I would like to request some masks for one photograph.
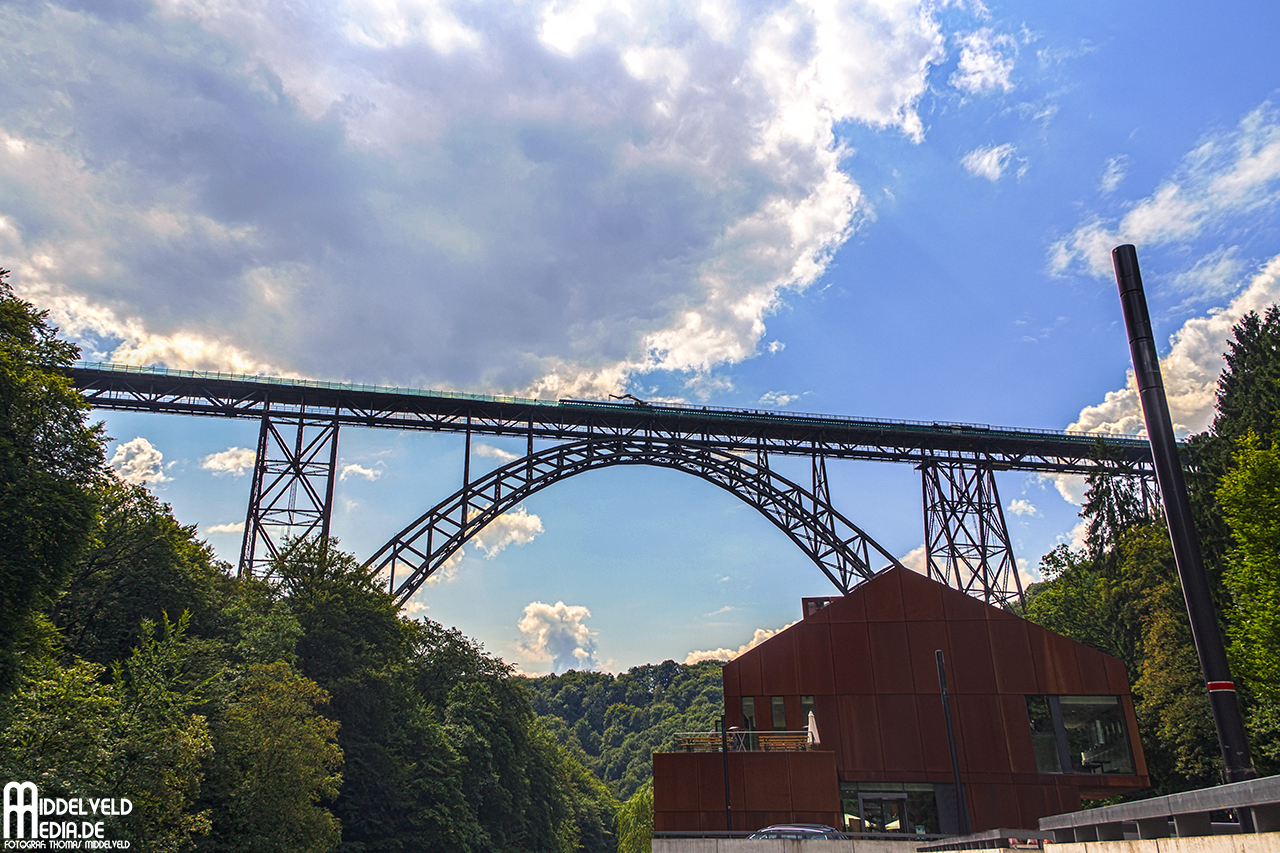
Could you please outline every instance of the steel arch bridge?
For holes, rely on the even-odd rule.
[[[1146,440],[969,424],[915,422],[661,404],[538,400],[100,364],[78,364],[69,371],[71,380],[93,408],[255,419],[260,427],[239,566],[241,574],[266,574],[287,536],[328,535],[334,497],[339,429],[346,426],[461,433],[466,436],[461,489],[393,537],[367,564],[372,571],[386,570],[391,590],[403,601],[485,524],[529,495],[578,472],[625,464],[653,465],[683,471],[708,480],[754,506],[802,548],[842,593],[874,573],[872,552],[893,565],[898,561],[831,506],[825,460],[848,459],[910,463],[921,472],[928,574],[935,579],[1003,607],[1020,600],[1022,589],[995,482],[996,470],[1154,477]],[[526,441],[527,455],[472,482],[470,446],[473,435],[518,437]],[[768,466],[771,455],[810,458],[812,479],[809,489],[778,475]],[[394,571],[405,568],[397,587]],[[554,445],[535,450],[535,441]]]
[[[496,469],[437,504],[397,534],[365,564],[374,571],[387,572],[389,588],[402,604],[468,540],[493,520],[538,491],[576,474],[621,465],[649,465],[685,472],[721,487],[758,510],[803,550],[842,593],[886,567],[900,564],[896,558],[833,508],[825,488],[825,463],[821,456],[812,459],[823,493],[810,491],[756,461],[735,454],[667,439],[585,440],[554,446]],[[396,568],[406,568],[409,574],[396,585]],[[873,570],[872,551],[884,562]]]

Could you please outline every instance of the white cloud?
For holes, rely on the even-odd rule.
[[[1017,54],[1017,43],[1013,37],[996,33],[988,27],[957,37],[961,52],[957,69],[950,78],[951,85],[970,94],[981,94],[997,90],[1008,92],[1014,88],[1011,79],[1015,58],[1009,54]]]
[[[1280,300],[1280,254],[1270,260],[1226,309],[1188,320],[1171,338],[1172,344],[1169,354],[1160,360],[1161,375],[1176,433],[1183,435],[1203,431],[1210,425],[1214,412],[1217,380],[1225,364],[1224,355],[1232,327],[1248,312],[1265,313],[1268,306]],[[1146,434],[1134,373],[1131,368],[1127,373],[1125,388],[1107,392],[1102,402],[1085,408],[1067,430],[1106,434]]]
[[[171,480],[164,472],[163,454],[146,439],[142,437],[138,437],[117,445],[109,461],[109,465],[115,469],[121,480],[134,485],[153,485]]]
[[[212,534],[231,533],[242,534],[244,529],[244,522],[232,522],[230,523],[215,524],[206,528],[206,532]]]
[[[1182,244],[1235,217],[1257,214],[1280,203],[1280,118],[1268,103],[1246,115],[1234,130],[1208,135],[1183,160],[1177,171],[1150,195],[1133,204],[1117,224],[1094,215],[1054,245],[1050,255],[1050,268],[1060,273],[1080,267],[1095,276],[1105,278],[1113,274],[1109,251],[1118,244],[1131,243],[1145,248],[1165,244]]]
[[[511,462],[523,457],[519,454],[513,453],[482,443],[477,443],[474,448],[478,456],[496,459],[503,463]]]
[[[571,669],[585,671],[597,668],[595,639],[583,620],[591,616],[588,607],[577,605],[566,605],[562,600],[551,605],[536,601],[527,605],[517,626],[525,637],[517,646],[517,651],[534,661],[550,661],[553,673],[562,673]]]
[[[654,0],[536,0],[532,3],[357,0],[298,9],[283,0],[160,0],[154,15],[111,19],[46,4],[10,4],[0,16],[0,32],[10,49],[0,81],[19,96],[0,104],[0,189],[9,200],[0,242],[18,292],[42,306],[96,358],[201,370],[293,375],[547,396],[615,394],[640,373],[671,370],[697,378],[761,350],[768,316],[825,271],[834,252],[871,212],[834,132],[847,121],[922,139],[918,105],[945,44],[935,4],[918,0],[848,3],[789,0],[754,8],[710,0],[685,8]],[[71,83],[93,67],[93,91]],[[724,386],[699,381],[693,393],[720,393]]]
[[[1034,517],[1041,515],[1039,510],[1032,504],[1028,501],[1023,499],[1015,499],[1010,502],[1007,510],[1015,515],[1021,516],[1026,515]]]
[[[213,471],[216,476],[231,475],[238,476],[253,469],[256,461],[256,451],[250,448],[232,447],[204,457],[201,463],[201,468]]]
[[[708,660],[729,661],[762,643],[782,631],[797,623],[793,622],[778,629],[755,629],[752,639],[735,649],[719,648],[710,650],[692,651],[685,657],[684,664],[690,664]]]
[[[472,539],[476,546],[485,551],[487,559],[493,559],[510,545],[522,546],[530,543],[543,532],[542,522],[537,515],[528,513],[526,508],[522,506],[511,512],[500,514]]]
[[[1016,149],[1011,143],[987,148],[979,148],[969,152],[963,157],[961,162],[966,171],[975,176],[985,178],[996,183],[1003,175],[1012,162]],[[1019,170],[1019,175],[1025,170],[1025,166]]]
[[[412,617],[429,609],[428,605],[420,601],[414,600],[410,600],[405,602],[401,609],[407,616]]]
[[[1021,584],[1024,592],[1030,584],[1041,582],[1042,578],[1038,567],[1032,567],[1025,558],[1016,558],[1016,564]]]
[[[1107,195],[1115,191],[1126,175],[1131,159],[1126,155],[1121,154],[1109,158],[1105,166],[1100,181],[1099,190],[1103,195]]]
[[[344,481],[352,477],[358,477],[371,482],[379,479],[385,470],[385,464],[380,460],[373,466],[364,466],[357,463],[344,463],[339,466],[339,481]]]
[[[785,408],[803,396],[802,394],[790,394],[782,392],[767,392],[759,398],[758,404],[768,407],[775,408]]]
[[[928,575],[928,552],[925,543],[913,549],[901,558],[900,561],[904,566],[923,575]]]

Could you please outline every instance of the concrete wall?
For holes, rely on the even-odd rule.
[[[1280,832],[1267,833],[1121,841],[1087,842],[1047,845],[1045,850],[1055,853],[1277,853],[1280,849]],[[654,852],[658,850],[655,843]]]
[[[918,842],[913,841],[855,840],[849,841],[827,840],[750,840],[738,838],[734,839],[654,839],[651,843],[652,853],[914,853]]]

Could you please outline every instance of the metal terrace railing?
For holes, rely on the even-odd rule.
[[[817,747],[810,739],[808,730],[792,731],[730,731],[724,735],[717,731],[676,733],[676,751],[695,752],[720,752],[726,742],[730,752],[785,752],[808,751]]]

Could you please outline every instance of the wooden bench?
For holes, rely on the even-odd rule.
[[[755,732],[759,751],[806,751],[809,747],[808,732]]]
[[[679,748],[687,752],[704,751],[720,751],[722,742],[720,733],[690,733],[677,735]]]

